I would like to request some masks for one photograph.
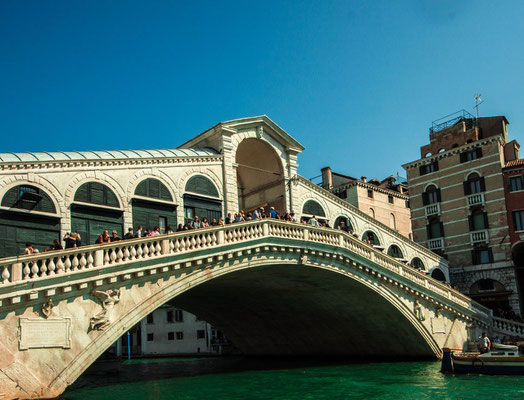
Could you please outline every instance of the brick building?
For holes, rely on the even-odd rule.
[[[513,311],[520,315],[519,288],[517,271],[511,257],[510,222],[506,208],[505,183],[503,168],[518,158],[518,142],[508,140],[507,126],[508,122],[504,116],[476,118],[464,111],[441,123],[434,124],[430,130],[430,143],[421,147],[421,158],[402,166],[407,170],[414,240],[445,256],[449,260],[451,283],[473,298],[498,312]]]
[[[397,231],[405,237],[412,238],[411,231],[411,219],[406,185],[397,183],[394,177],[390,176],[381,181],[377,179],[372,179],[368,181],[366,177],[356,178],[338,173],[332,171],[330,167],[326,167],[321,170],[322,174],[322,187],[330,191],[337,196],[358,208],[384,224]],[[338,228],[338,221],[334,221],[334,226]]]

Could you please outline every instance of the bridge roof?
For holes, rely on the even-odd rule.
[[[4,153],[0,153],[0,162],[31,162],[54,161],[85,160],[100,160],[123,159],[165,158],[182,157],[211,156],[219,154],[216,150],[209,148],[193,148],[191,149],[160,149],[138,150],[115,150],[83,151],[67,151],[45,152]]]

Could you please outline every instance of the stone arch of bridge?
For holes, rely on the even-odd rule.
[[[363,348],[378,352],[389,346],[398,350],[398,355],[408,347],[414,347],[418,356],[431,357],[440,356],[440,349],[434,338],[408,306],[386,286],[376,285],[367,278],[349,271],[342,262],[335,260],[327,265],[310,264],[304,258],[298,263],[292,259],[271,260],[246,256],[246,260],[226,266],[218,266],[214,272],[209,268],[202,268],[189,273],[179,270],[179,275],[163,287],[153,284],[148,296],[126,309],[115,308],[114,322],[84,347],[49,385],[50,394],[59,395],[83,373],[91,364],[125,332],[167,301],[179,298],[181,306],[205,319],[220,326],[226,325],[224,332],[235,341],[242,330],[237,323],[231,336],[227,327],[233,320],[246,322],[233,313],[223,312],[237,303],[247,308],[255,303],[260,305],[252,309],[252,315],[244,325],[245,329],[253,325],[248,322],[259,321],[255,328],[265,327],[262,337],[272,334],[279,338],[296,338],[297,342],[290,344],[299,355],[304,348],[311,350],[308,338],[318,342],[319,327],[324,327],[340,341],[327,343],[334,346],[341,343],[352,344],[352,352],[345,348],[336,348],[336,354],[359,355]],[[303,326],[312,330],[296,332],[302,325],[296,323],[288,333],[285,326],[278,327],[278,321],[294,321],[297,317],[296,312],[308,308],[307,316],[299,321],[311,320],[315,323]],[[210,304],[202,302],[218,291],[222,295],[228,295],[228,302],[221,304],[218,297],[213,297],[214,306],[206,312],[198,313]],[[239,289],[248,280],[252,285],[243,289],[244,298],[240,300],[231,287]],[[128,285],[122,292],[122,301],[126,296],[137,297],[129,291],[141,285]],[[239,348],[247,347],[247,354],[258,354],[240,339]],[[353,329],[358,326],[360,330],[366,318],[370,318],[364,333]],[[211,314],[228,315],[224,322]],[[268,301],[266,295],[275,289],[275,296]],[[322,298],[328,298],[331,304],[318,302]],[[325,345],[316,354],[326,354]],[[282,349],[277,346],[271,349],[276,354]],[[266,318],[271,314],[277,319],[272,322]],[[265,291],[259,288],[265,281],[267,286]],[[396,341],[396,337],[403,337],[403,344]],[[277,300],[281,307],[272,308]],[[366,340],[367,346],[362,346],[362,340]],[[315,284],[313,293],[308,292]],[[290,272],[284,280],[286,270]],[[357,299],[362,303],[355,306]],[[288,297],[282,297],[287,291]],[[328,342],[327,335],[323,340]],[[382,311],[377,313],[376,307]],[[261,298],[267,299],[260,303]],[[323,305],[316,308],[315,304]]]
[[[246,211],[251,211],[258,207],[262,206],[273,207],[277,210],[282,213],[286,211],[286,199],[285,174],[283,162],[273,146],[264,140],[257,138],[246,138],[238,144],[235,155],[237,178],[238,200],[239,208]]]

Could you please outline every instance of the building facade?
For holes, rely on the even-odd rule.
[[[407,192],[407,186],[397,182],[392,175],[381,181],[377,179],[372,179],[368,181],[366,177],[356,178],[338,173],[332,171],[330,167],[326,167],[321,170],[322,174],[322,187],[361,210],[382,223],[397,231],[402,235],[410,239],[412,238],[411,223],[411,218],[409,204],[409,198]],[[340,221],[333,221],[335,227],[338,227]]]
[[[511,256],[510,223],[506,209],[504,166],[518,158],[518,143],[508,140],[507,126],[509,121],[504,117],[475,118],[465,112],[430,129],[430,143],[421,147],[421,158],[402,166],[407,170],[412,220],[413,236],[415,241],[446,257],[449,261],[451,283],[470,296],[497,312],[520,314],[519,287],[517,272]]]

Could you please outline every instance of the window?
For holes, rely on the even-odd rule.
[[[180,331],[176,332],[176,339],[179,340],[183,340],[183,331]]]
[[[398,246],[393,244],[393,245],[390,246],[387,252],[388,255],[395,258],[403,258],[403,254],[401,250]]]
[[[513,214],[514,227],[515,231],[523,231],[524,229],[524,210],[519,210],[521,211],[514,211]]]
[[[388,201],[391,205],[392,204],[394,203],[394,199],[392,195],[388,195]]]
[[[175,321],[178,322],[183,322],[183,311],[181,310],[175,310]]]
[[[481,230],[488,229],[488,217],[486,212],[482,212],[481,210],[476,210],[468,217],[469,221],[470,231],[476,231]]]
[[[479,285],[479,290],[482,291],[491,291],[495,290],[495,284],[494,280],[490,279],[481,279],[478,281]]]
[[[368,189],[367,192],[368,199],[369,198],[373,198],[373,191],[372,189]]]
[[[370,213],[370,216],[373,218],[375,218],[375,212],[373,208],[371,208],[369,209]]]
[[[482,157],[482,150],[480,147],[473,150],[461,153],[460,156],[460,162],[463,163],[465,162],[474,160]]]
[[[168,340],[174,340],[174,332],[168,332]]]
[[[195,212],[194,208],[190,207],[184,207],[184,215],[186,219],[193,219],[195,214]]]
[[[148,333],[147,336],[147,341],[154,341],[154,334],[152,333]]]
[[[514,177],[510,177],[508,180],[508,188],[510,192],[519,191],[524,190],[524,176],[518,176]]]
[[[405,202],[405,206],[406,208],[410,208],[410,204],[409,200],[406,200]]]
[[[428,174],[433,172],[438,171],[438,163],[439,162],[435,161],[433,163],[420,166],[419,169],[420,175],[423,175]]]
[[[166,314],[167,318],[167,322],[170,323],[174,322],[173,316],[173,312],[172,310],[168,310]]]
[[[441,197],[440,190],[434,185],[429,185],[426,189],[426,191],[422,193],[422,197],[423,205],[428,205],[437,203],[441,201]]]
[[[479,176],[477,173],[474,173],[470,174],[465,182],[463,182],[465,195],[468,195],[480,193],[485,191],[485,185],[484,178]]]
[[[374,232],[370,231],[367,231],[363,234],[362,239],[364,241],[368,241],[370,244],[375,245],[380,245],[380,242],[378,238]]]
[[[392,212],[390,215],[390,226],[392,229],[396,229],[396,219],[394,214]]]
[[[434,239],[439,238],[444,236],[443,225],[439,220],[434,218],[430,220],[429,224],[426,226],[427,230],[428,239]]]
[[[423,263],[421,259],[417,257],[416,257],[411,261],[411,265],[416,269],[421,270],[425,270],[424,264]]]
[[[474,265],[481,264],[485,264],[493,262],[492,252],[491,248],[477,248],[472,251],[472,262]]]
[[[150,313],[147,317],[147,322],[148,324],[152,324],[154,323],[153,314],[154,313]]]
[[[160,230],[160,234],[161,232],[162,234],[166,232],[167,220],[167,218],[165,217],[160,216],[159,219],[159,224],[158,226]]]
[[[205,330],[197,330],[197,339],[205,339]]]

